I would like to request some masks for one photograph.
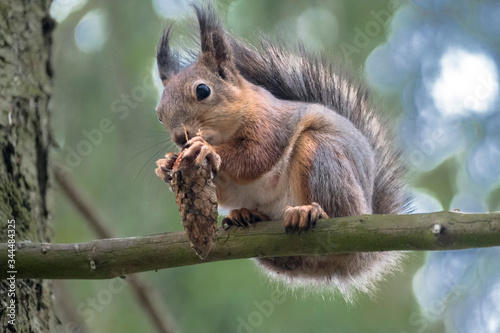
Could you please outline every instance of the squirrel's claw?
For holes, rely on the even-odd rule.
[[[201,165],[205,160],[211,167],[212,171],[216,172],[220,169],[221,161],[220,156],[216,153],[213,147],[200,136],[196,136],[189,140],[184,147],[184,151],[183,158],[188,159],[194,159],[196,165]]]
[[[157,167],[155,170],[156,175],[161,179],[166,182],[168,183],[172,179],[171,174],[172,169],[175,162],[178,157],[179,154],[175,153],[167,153],[163,159],[160,159],[156,161]]]
[[[227,230],[232,226],[245,227],[250,225],[250,224],[262,221],[268,221],[271,219],[267,215],[259,211],[255,210],[251,210],[244,208],[235,210],[231,210],[226,218],[224,218],[222,222],[222,226]]]
[[[285,210],[284,219],[285,232],[293,232],[297,231],[300,232],[314,226],[317,220],[323,218],[328,218],[328,216],[321,207],[318,203],[313,202],[311,205],[305,205],[292,207],[288,205]]]
[[[204,162],[209,166],[214,174],[215,175],[219,169],[221,164],[220,156],[216,153],[213,147],[201,137],[197,136],[189,140],[184,147],[182,153],[167,153],[164,159],[160,159],[156,162],[157,166],[155,170],[156,175],[167,183],[169,183],[172,178],[172,171],[175,165],[177,169],[180,166],[187,166],[193,162],[200,167]]]

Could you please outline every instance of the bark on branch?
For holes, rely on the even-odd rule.
[[[17,278],[66,279],[101,279],[123,276],[132,273],[217,261],[247,258],[298,255],[319,255],[363,251],[422,250],[449,250],[479,247],[500,246],[500,212],[485,214],[473,214],[443,211],[435,213],[407,215],[372,215],[338,218],[319,221],[314,229],[299,234],[285,234],[281,222],[260,222],[248,228],[232,228],[226,231],[221,228],[217,230],[214,246],[205,260],[200,260],[191,248],[184,232],[168,233],[142,237],[97,240],[88,243],[68,244],[39,244],[18,242],[16,258]],[[7,263],[7,244],[0,244],[0,262]],[[0,279],[7,278],[7,269],[1,269]]]

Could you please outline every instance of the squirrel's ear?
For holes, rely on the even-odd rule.
[[[177,54],[172,52],[169,45],[171,36],[172,28],[173,25],[168,25],[164,30],[159,42],[157,49],[157,55],[156,55],[159,74],[162,82],[166,80],[173,75],[179,72],[180,66],[179,58]]]
[[[235,74],[236,72],[236,68],[234,63],[232,51],[230,43],[222,27],[220,20],[215,11],[210,1],[206,8],[201,8],[197,6],[194,6],[199,23],[200,28],[201,46],[202,53],[201,60],[205,65],[217,73],[221,78],[225,79]]]

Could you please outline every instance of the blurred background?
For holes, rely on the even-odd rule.
[[[470,212],[500,211],[500,116],[499,82],[500,50],[500,1],[439,0],[277,1],[219,0],[216,4],[228,30],[246,40],[258,44],[260,35],[280,36],[293,42],[300,40],[308,47],[363,73],[373,90],[374,97],[392,116],[404,149],[404,155],[411,169],[408,182],[415,199],[415,213],[455,209]],[[165,184],[154,176],[155,161],[174,147],[154,113],[161,89],[155,66],[155,48],[163,27],[170,21],[177,21],[173,44],[184,44],[193,14],[187,0],[133,1],[55,0],[50,11],[58,23],[54,38],[55,87],[52,102],[54,134],[59,147],[52,156],[91,199],[116,237],[138,236],[182,230],[175,199]],[[273,294],[279,287],[269,282],[251,260],[212,263],[138,274],[156,297],[157,304],[171,319],[177,332],[500,332],[500,248],[489,248],[449,252],[411,253],[400,272],[385,281],[373,297],[361,296],[355,304],[348,304],[339,297],[310,295],[303,292],[290,292],[276,300]],[[155,332],[155,327],[129,289],[130,277],[126,280],[58,282],[57,302],[64,332]],[[62,193],[58,192],[54,204],[55,243],[85,242],[98,238]]]

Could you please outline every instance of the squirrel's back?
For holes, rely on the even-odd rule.
[[[394,135],[391,130],[393,126],[383,119],[383,115],[376,111],[368,100],[368,88],[362,83],[351,78],[349,74],[338,66],[330,63],[324,58],[320,58],[308,52],[301,46],[297,47],[296,53],[290,51],[289,47],[279,46],[267,41],[263,42],[260,49],[249,47],[236,39],[232,38],[232,44],[238,71],[249,81],[264,88],[280,99],[322,104],[345,117],[366,137],[374,149],[376,161],[376,168],[373,201],[372,206],[374,214],[397,214],[404,213],[407,209],[409,199],[406,194],[403,180],[406,170],[401,160],[399,149],[394,144]]]

